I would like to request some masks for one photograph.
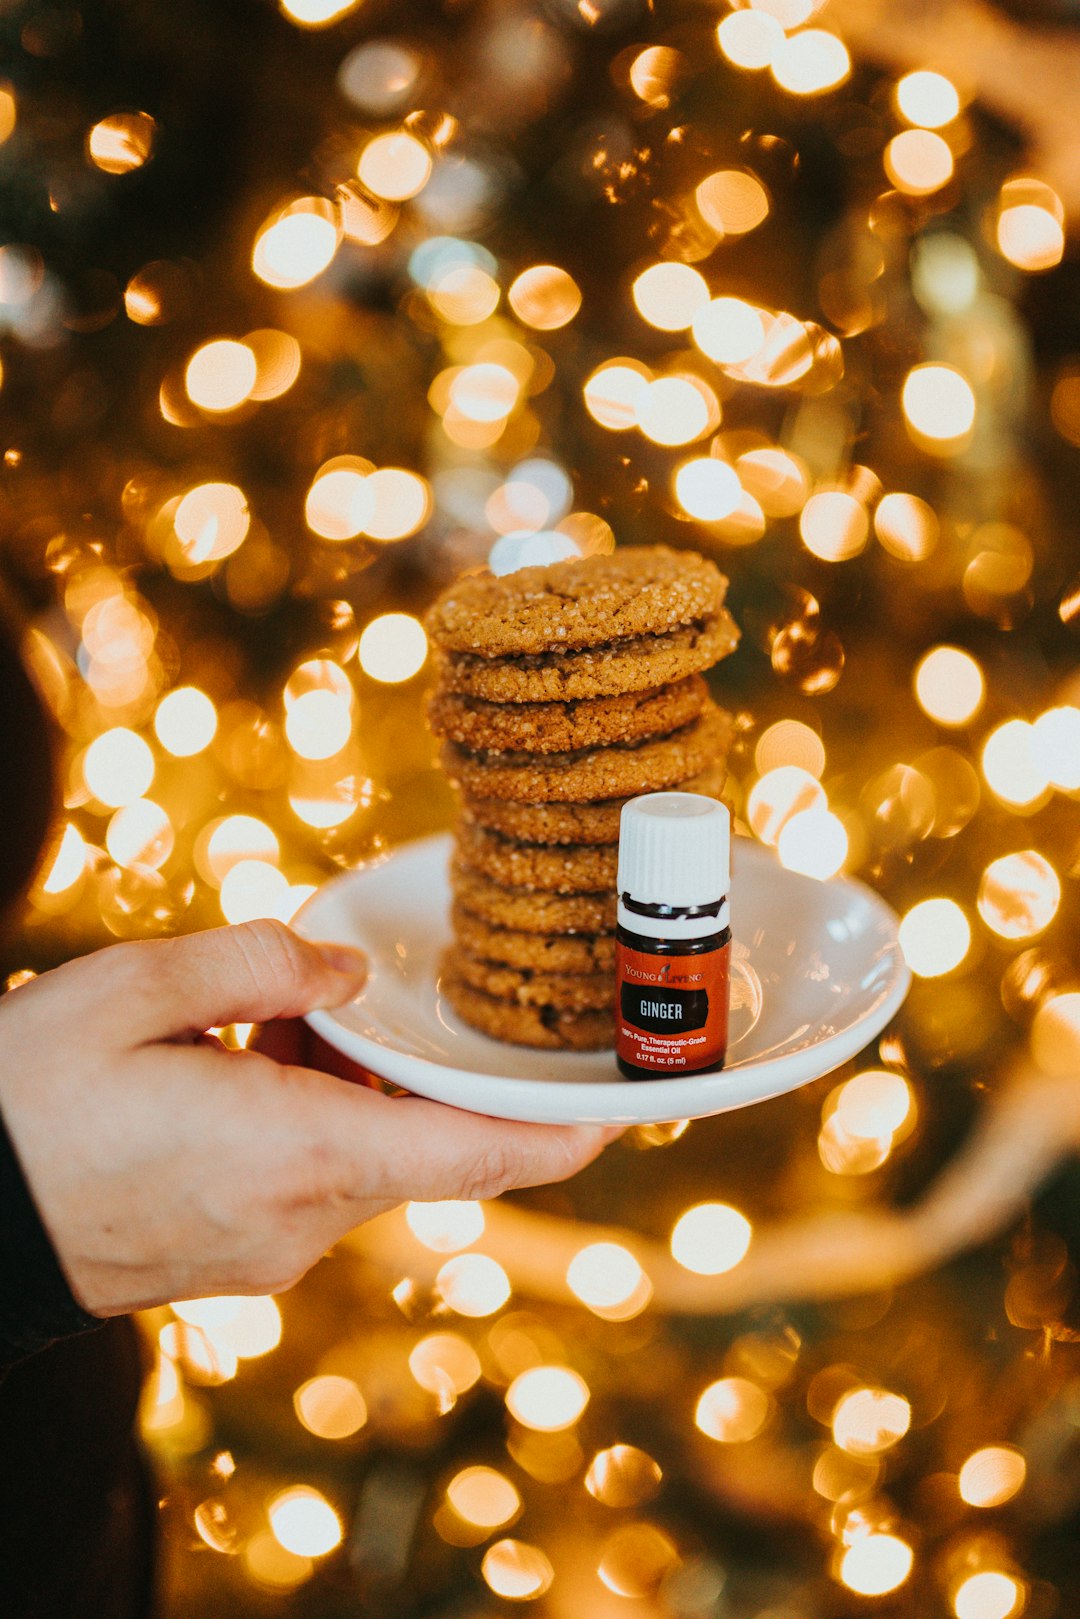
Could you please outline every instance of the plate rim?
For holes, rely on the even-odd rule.
[[[905,1000],[913,977],[897,941],[899,917],[881,894],[857,877],[846,875],[826,880],[853,889],[892,930],[895,940],[892,978],[877,1004],[854,1023],[809,1047],[766,1060],[707,1073],[620,1084],[616,1081],[568,1081],[479,1073],[397,1050],[341,1025],[332,1009],[316,1009],[305,1015],[305,1022],[326,1042],[383,1079],[433,1100],[503,1119],[550,1122],[665,1122],[675,1118],[713,1116],[776,1098],[827,1075],[862,1050],[885,1028]],[[404,855],[451,847],[452,833],[442,832],[407,840],[329,879],[307,898],[292,923],[306,937],[310,913],[330,890],[344,888]],[[768,1087],[742,1099],[731,1097],[733,1079],[768,1064]],[[743,854],[781,868],[769,851],[754,839],[741,836],[732,841],[735,861]],[[672,1088],[693,1085],[706,1105],[690,1110],[673,1106]],[[494,1098],[482,1097],[483,1104],[445,1094],[456,1085],[499,1088]],[[529,1106],[529,1099],[543,1096],[555,1106]],[[620,1110],[615,1099],[632,1097],[633,1105]],[[811,883],[803,874],[787,873]]]

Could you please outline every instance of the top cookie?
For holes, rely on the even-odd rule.
[[[489,658],[512,654],[535,655],[563,648],[597,647],[623,638],[663,633],[718,613],[728,583],[715,565],[698,553],[658,547],[628,547],[606,555],[523,569],[501,578],[488,574],[468,575],[444,591],[428,613],[427,628],[432,641],[445,651],[470,653]]]

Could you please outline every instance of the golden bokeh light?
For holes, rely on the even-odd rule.
[[[972,1453],[961,1466],[958,1478],[958,1487],[961,1498],[969,1505],[984,1509],[992,1509],[1002,1505],[1019,1493],[1025,1483],[1027,1471],[1025,1459],[1020,1451],[1010,1446],[986,1446]]]
[[[670,1246],[673,1257],[683,1268],[700,1275],[719,1275],[732,1269],[745,1258],[752,1240],[752,1225],[740,1211],[724,1203],[706,1202],[687,1209],[677,1220],[671,1233]]]
[[[675,1544],[668,1535],[651,1523],[631,1522],[619,1526],[604,1542],[597,1568],[599,1580],[615,1595],[632,1600],[646,1599],[656,1594],[665,1579],[679,1566],[679,1556]]]
[[[154,754],[144,739],[126,727],[115,727],[100,733],[89,745],[83,757],[82,774],[88,790],[97,801],[112,808],[119,808],[143,797],[153,781],[155,770]]]
[[[699,307],[692,320],[692,335],[697,346],[710,358],[722,365],[739,365],[749,360],[764,346],[765,328],[760,312],[739,298],[721,297],[712,300]],[[732,13],[734,17],[751,13]]]
[[[52,860],[40,882],[43,893],[53,896],[65,893],[81,880],[86,870],[88,855],[88,850],[83,836],[73,824],[67,822]]]
[[[908,123],[928,129],[941,128],[955,120],[960,112],[960,96],[952,82],[942,74],[929,70],[916,70],[903,76],[896,85],[895,98],[898,110]]]
[[[354,539],[365,532],[374,512],[375,501],[369,478],[371,464],[357,457],[340,457],[322,467],[310,486],[305,499],[304,514],[308,527],[322,539],[338,542]]]
[[[651,377],[648,368],[638,362],[619,360],[600,366],[587,380],[584,386],[584,401],[589,414],[601,425],[612,431],[625,431],[637,426],[638,410]]]
[[[325,760],[336,756],[352,737],[353,715],[351,702],[333,691],[314,689],[305,692],[288,706],[285,717],[285,735],[290,747],[301,758],[308,760]]]
[[[768,1394],[755,1383],[740,1377],[725,1377],[707,1387],[698,1400],[695,1411],[695,1424],[705,1436],[722,1443],[744,1443],[753,1439],[761,1432],[769,1418],[772,1403]]]
[[[957,968],[966,957],[971,943],[971,929],[966,914],[955,901],[944,897],[936,897],[917,903],[903,916],[899,931],[899,940],[903,954],[911,970],[922,978],[942,976]]]
[[[484,361],[462,367],[451,381],[449,391],[449,404],[468,421],[479,423],[493,423],[503,421],[517,405],[521,384],[513,372],[504,364]]]
[[[808,725],[793,719],[783,719],[769,726],[762,734],[755,747],[754,762],[759,775],[764,775],[773,769],[789,765],[796,766],[819,780],[825,768],[826,752],[819,734]]]
[[[340,1544],[343,1534],[341,1521],[336,1511],[320,1492],[310,1486],[296,1485],[280,1493],[272,1499],[267,1508],[271,1529],[279,1544],[294,1555],[311,1558],[325,1556]]]
[[[839,817],[826,808],[819,806],[795,814],[787,820],[777,836],[776,847],[781,864],[787,869],[821,881],[831,878],[841,870],[848,855],[849,845],[847,830]]]
[[[901,1396],[882,1389],[861,1388],[852,1391],[841,1398],[833,1414],[832,1427],[834,1443],[848,1453],[858,1456],[875,1455],[892,1447],[906,1435],[911,1425],[911,1408],[909,1402]]]
[[[971,723],[982,707],[985,696],[985,680],[980,666],[976,659],[960,648],[942,645],[932,648],[921,659],[914,673],[914,689],[919,704],[928,716],[944,726],[961,727]]]
[[[257,384],[258,371],[254,353],[245,343],[230,339],[215,339],[199,347],[189,359],[185,372],[185,388],[191,402],[207,413],[224,413],[235,410],[250,397]]]
[[[474,264],[455,264],[442,271],[428,287],[428,297],[432,307],[442,319],[453,325],[470,326],[481,324],[493,314],[499,303],[501,292],[497,281],[483,268]]]
[[[287,879],[277,867],[265,861],[256,859],[242,859],[231,866],[221,883],[219,898],[221,910],[227,922],[235,924],[270,918],[285,920],[289,905],[289,885]]]
[[[662,1469],[650,1455],[634,1446],[618,1444],[595,1453],[583,1480],[588,1493],[607,1507],[618,1509],[640,1506],[656,1494],[662,1479]]]
[[[931,506],[919,497],[906,493],[894,492],[885,495],[876,507],[874,514],[874,529],[880,543],[889,554],[904,562],[919,562],[932,554],[938,543],[940,527],[936,514]]]
[[[736,459],[736,469],[744,488],[758,503],[763,513],[770,517],[790,517],[800,512],[809,492],[809,480],[807,468],[801,460],[776,447],[746,451]]]
[[[302,27],[314,29],[328,26],[357,9],[362,0],[279,0],[280,9],[289,20]]]
[[[481,1253],[464,1253],[448,1260],[437,1273],[435,1284],[439,1296],[449,1309],[460,1315],[476,1318],[494,1314],[506,1304],[511,1295],[511,1284],[506,1272],[495,1259]]]
[[[897,189],[911,196],[926,196],[940,189],[951,179],[954,171],[953,155],[948,143],[939,135],[927,129],[914,128],[903,131],[892,138],[886,147],[883,160],[887,176]]]
[[[0,83],[0,145],[4,144],[14,132],[17,122],[17,102],[10,83]]]
[[[869,519],[865,506],[852,495],[840,490],[824,490],[811,495],[802,510],[799,527],[803,543],[809,551],[823,561],[836,562],[850,559],[864,551],[869,535]]]
[[[871,1533],[862,1536],[846,1549],[839,1564],[839,1579],[849,1589],[861,1595],[872,1596],[885,1595],[899,1588],[908,1578],[914,1565],[914,1554],[910,1545],[896,1535],[882,1533]]]
[[[233,554],[246,538],[250,525],[250,514],[245,494],[235,485],[221,481],[196,485],[180,499],[173,513],[173,531],[184,561],[193,565],[219,561]]]
[[[971,432],[976,418],[976,399],[970,383],[954,366],[926,362],[910,370],[902,386],[901,401],[906,422],[915,435],[918,442],[945,452],[961,446]]]
[[[1037,851],[1029,849],[999,857],[987,866],[980,882],[977,904],[982,920],[996,933],[1005,939],[1025,939],[1033,937],[1050,925],[1058,910],[1062,892],[1060,880],[1052,865]]]
[[[667,376],[647,383],[637,399],[636,418],[639,429],[652,442],[669,447],[693,442],[719,423],[719,404],[704,384],[687,376]]]
[[[244,1561],[248,1574],[255,1583],[274,1593],[292,1590],[311,1577],[315,1566],[310,1558],[297,1555],[283,1548],[270,1530],[264,1530],[253,1536],[244,1549]]]
[[[709,302],[709,287],[703,276],[691,266],[677,262],[661,262],[651,266],[639,274],[633,283],[632,294],[633,301],[642,318],[657,329],[671,332],[688,329],[700,309]]]
[[[700,457],[684,463],[677,469],[674,481],[676,499],[688,515],[704,522],[721,520],[729,516],[738,508],[744,493],[736,472],[725,462],[713,457]]]
[[[340,1441],[351,1437],[365,1425],[368,1416],[366,1403],[357,1384],[349,1377],[327,1374],[311,1378],[298,1388],[293,1397],[294,1408],[301,1424],[314,1435],[327,1440]]]
[[[95,124],[89,131],[86,144],[87,155],[96,167],[110,175],[123,174],[142,167],[151,157],[156,133],[156,124],[151,116],[143,112],[122,112],[109,115]]]
[[[889,1070],[864,1070],[835,1089],[826,1103],[826,1110],[839,1124],[847,1135],[857,1140],[872,1141],[884,1140],[889,1141],[909,1124],[914,1110],[914,1101],[910,1086],[902,1075]]]
[[[447,1487],[447,1498],[456,1513],[469,1524],[488,1530],[504,1527],[515,1519],[522,1509],[522,1499],[516,1487],[504,1474],[489,1466],[475,1465],[464,1468],[453,1477]]]
[[[768,194],[759,179],[749,171],[731,169],[717,171],[705,177],[695,188],[695,200],[702,219],[719,236],[739,236],[752,231],[767,218],[770,206]],[[705,295],[699,298],[690,314],[690,319],[709,296],[703,278],[699,277]]]
[[[794,765],[783,765],[767,771],[754,785],[747,800],[746,819],[754,835],[766,844],[775,845],[785,824],[796,815],[811,810],[827,808],[826,795],[820,783],[809,771]]]
[[[583,1247],[568,1264],[566,1279],[571,1292],[593,1313],[607,1320],[628,1320],[639,1314],[648,1304],[652,1295],[651,1282],[634,1255],[621,1245],[609,1242],[600,1242]]]
[[[277,836],[268,825],[259,818],[246,815],[230,815],[212,823],[204,830],[203,847],[196,847],[196,863],[203,880],[219,887],[233,866],[244,860],[257,860],[275,864],[281,856]]]
[[[405,1208],[405,1217],[410,1230],[426,1248],[438,1253],[452,1253],[472,1245],[483,1235],[485,1228],[485,1217],[482,1205],[475,1201],[444,1200],[432,1202],[409,1202]]]
[[[168,814],[163,807],[149,799],[139,798],[116,810],[109,823],[106,834],[106,849],[118,866],[137,865],[155,870],[168,860],[175,844],[175,832]]]
[[[367,492],[372,502],[372,509],[365,523],[366,534],[378,541],[397,541],[413,535],[425,524],[432,509],[431,489],[426,479],[413,472],[398,467],[386,467],[371,473],[366,482]]]
[[[826,93],[844,83],[851,73],[851,58],[842,41],[832,33],[819,29],[807,29],[785,38],[770,64],[772,75],[779,87],[794,95],[811,96]]]
[[[511,1416],[525,1427],[541,1433],[556,1433],[571,1427],[579,1420],[589,1401],[589,1390],[583,1378],[571,1368],[558,1365],[541,1365],[524,1370],[511,1383],[506,1394],[506,1404]]]
[[[201,689],[191,686],[176,686],[163,697],[155,710],[154,729],[161,746],[174,757],[186,758],[195,756],[207,748],[213,740],[218,727],[218,716],[214,703]]]
[[[251,389],[250,398],[259,402],[280,398],[292,387],[299,377],[302,363],[302,352],[299,342],[290,334],[269,327],[249,332],[243,340],[255,357],[257,374],[256,385]]]
[[[1080,791],[1080,708],[1070,705],[1049,708],[1034,721],[1031,745],[1036,765],[1045,776],[1049,784],[1060,791],[1072,793]]]
[[[1050,782],[1045,766],[1036,747],[1034,727],[1025,721],[1018,719],[1007,721],[995,729],[987,739],[982,752],[981,764],[984,777],[995,796],[1008,806],[1023,809],[1037,805],[1049,790]]]
[[[478,1381],[481,1375],[481,1363],[473,1346],[459,1334],[448,1332],[437,1332],[428,1335],[417,1343],[409,1354],[408,1365],[413,1378],[421,1388],[440,1397],[448,1390],[455,1396],[464,1393]]]
[[[1080,991],[1067,991],[1050,996],[1039,1008],[1032,1025],[1031,1046],[1036,1062],[1048,1073],[1060,1075],[1080,1072]]]
[[[717,40],[723,54],[733,65],[746,70],[757,71],[770,67],[785,42],[785,32],[779,22],[767,13],[755,10],[734,10],[722,19],[717,28]]]
[[[386,613],[372,620],[361,633],[357,657],[364,674],[384,684],[397,684],[411,679],[422,669],[427,658],[428,646],[426,633],[420,621],[411,615],[402,613]]]
[[[953,1596],[953,1609],[956,1619],[1013,1619],[1025,1605],[1026,1595],[1023,1585],[1010,1575],[1003,1572],[986,1569],[970,1575],[959,1585]]]
[[[1063,258],[1065,243],[1065,213],[1061,198],[1051,186],[1032,177],[1017,177],[1005,182],[1000,191],[996,229],[996,243],[1003,257],[1018,268],[1029,273],[1043,272],[1054,268]]]
[[[506,1600],[515,1601],[533,1600],[543,1595],[550,1587],[554,1578],[554,1571],[549,1560],[540,1548],[512,1539],[503,1539],[491,1546],[484,1555],[481,1566],[482,1576],[493,1593]]]
[[[549,331],[564,328],[577,314],[582,304],[582,294],[574,278],[566,271],[555,265],[535,265],[520,273],[510,285],[507,296],[511,311],[525,324],[537,330]]]
[[[262,228],[256,239],[252,254],[253,273],[267,285],[280,290],[292,290],[306,285],[326,270],[335,256],[339,242],[339,226],[325,200],[320,198],[305,198],[270,218]]]
[[[432,156],[425,144],[405,130],[378,135],[367,144],[360,156],[357,168],[358,177],[374,195],[388,201],[404,201],[419,195],[431,177],[433,166]]]

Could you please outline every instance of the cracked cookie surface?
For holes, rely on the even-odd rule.
[[[718,614],[728,583],[715,564],[694,551],[679,552],[663,546],[624,547],[611,554],[522,569],[500,578],[487,573],[466,576],[445,590],[428,612],[426,627],[433,644],[446,651],[471,653],[488,659],[511,654],[536,655],[562,648],[574,649],[665,632]]]

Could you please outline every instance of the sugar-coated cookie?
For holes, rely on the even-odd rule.
[[[498,703],[557,702],[642,691],[683,678],[711,667],[734,650],[740,635],[730,614],[724,609],[705,619],[661,634],[635,637],[579,650],[560,649],[540,655],[487,658],[471,653],[438,653],[436,665],[441,689]]]
[[[618,842],[621,809],[628,800],[624,797],[585,803],[522,804],[493,798],[480,798],[468,793],[463,798],[462,823],[484,827],[520,841],[542,843],[605,844]],[[726,777],[726,764],[719,760],[699,774],[672,784],[674,788],[716,798],[721,797]]]
[[[445,964],[439,983],[441,992],[457,1014],[473,1028],[498,1040],[531,1047],[582,1051],[610,1048],[614,1040],[614,1017],[611,1011],[562,1011],[553,1007],[524,1006],[490,996],[468,984],[454,972],[452,962]]]
[[[592,934],[613,933],[616,925],[616,903],[614,891],[607,893],[562,895],[539,891],[504,887],[454,861],[450,870],[454,895],[462,908],[492,926],[540,934],[577,933]]]
[[[459,949],[448,953],[443,965],[464,982],[494,998],[515,1004],[539,1007],[549,1006],[561,1011],[589,1011],[610,1009],[614,998],[614,972],[591,974],[541,974],[491,963]]]
[[[613,972],[615,957],[615,942],[612,934],[543,934],[490,925],[455,902],[452,913],[453,932],[458,943],[473,956],[489,962],[539,973],[556,975],[576,973],[588,975]]]
[[[618,844],[599,845],[545,844],[521,842],[506,838],[500,833],[463,822],[458,830],[457,847],[459,862],[469,870],[480,873],[503,886],[562,894],[593,893],[616,887]]]
[[[638,740],[675,731],[701,714],[708,699],[708,689],[702,677],[696,674],[652,690],[582,700],[526,703],[499,703],[438,690],[428,704],[428,720],[436,734],[475,752],[557,753]]]
[[[465,576],[442,593],[427,615],[428,634],[438,648],[493,658],[509,654],[536,655],[557,649],[601,646],[619,639],[666,633],[678,626],[693,624],[719,613],[728,583],[715,564],[699,554],[649,546],[621,548],[612,554],[523,569],[500,578],[487,573]]]
[[[699,773],[722,756],[727,744],[729,721],[710,699],[700,717],[672,734],[635,744],[616,744],[598,749],[538,755],[522,752],[474,753],[450,742],[444,743],[441,756],[450,779],[472,795],[532,804],[546,802],[588,802],[666,789]]]

